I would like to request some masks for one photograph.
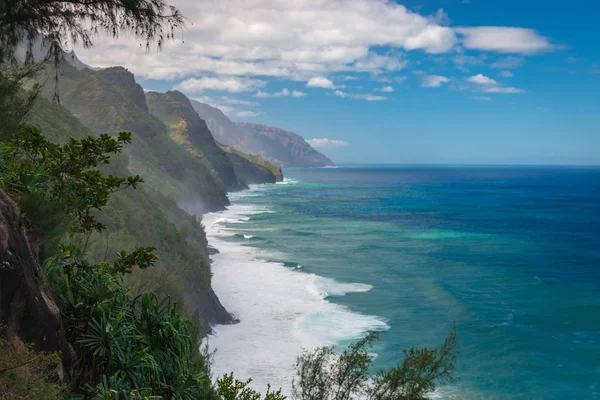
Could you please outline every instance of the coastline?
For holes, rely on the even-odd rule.
[[[323,346],[333,346],[345,341],[360,338],[369,330],[386,330],[390,327],[380,317],[360,314],[338,304],[328,301],[328,297],[341,296],[353,292],[367,292],[373,287],[357,283],[342,283],[310,273],[305,273],[298,264],[269,261],[275,259],[286,259],[285,254],[276,254],[275,250],[265,250],[250,246],[253,237],[248,227],[253,216],[277,213],[269,208],[235,201],[245,197],[259,196],[263,190],[277,190],[276,185],[256,185],[245,191],[236,193],[228,210],[205,214],[203,220],[210,245],[220,251],[212,255],[213,287],[227,310],[240,320],[236,325],[217,325],[212,327],[213,333],[206,337],[211,350],[216,350],[213,367],[215,377],[234,370],[238,379],[253,379],[252,386],[259,390],[265,390],[268,384],[277,387],[281,386],[284,394],[290,394],[296,358],[303,350]],[[295,181],[285,180],[278,185],[293,185]]]

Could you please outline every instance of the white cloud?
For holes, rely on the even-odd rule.
[[[357,77],[348,75],[345,75],[338,78],[344,81],[354,81],[358,79]]]
[[[140,77],[174,80],[203,73],[211,73],[223,75],[270,76],[304,80],[316,75],[328,75],[335,72],[377,72],[402,68],[406,62],[400,59],[402,50],[416,50],[431,53],[443,53],[451,50],[456,45],[456,35],[452,28],[443,25],[442,19],[419,14],[391,0],[309,0],[297,1],[263,0],[244,1],[234,0],[174,0],[170,2],[191,22],[184,31],[182,39],[164,43],[162,52],[148,54],[138,40],[121,36],[118,42],[108,37],[97,38],[93,49],[77,48],[77,52],[86,62],[96,66],[123,65]],[[384,48],[396,49],[388,54],[378,54],[372,50]]]
[[[335,86],[332,81],[324,77],[315,77],[310,79],[307,83],[308,88],[309,87],[317,87],[329,89],[333,89],[336,87]]]
[[[479,101],[491,101],[492,99],[490,97],[484,96],[473,96],[472,99]]]
[[[513,73],[511,71],[505,70],[504,71],[500,71],[499,75],[500,74],[503,77],[508,78],[513,77]]]
[[[387,93],[394,92],[394,88],[391,86],[385,86],[377,90],[383,92],[389,92]]]
[[[514,93],[512,94],[521,93],[525,93],[526,91],[522,89],[504,86],[495,80],[491,78],[485,76],[481,74],[477,74],[479,75],[472,76],[467,79],[468,82],[474,83],[478,85],[477,89],[485,93]]]
[[[463,46],[468,49],[487,51],[494,51],[502,53],[514,53],[528,55],[553,50],[555,47],[548,38],[542,36],[536,31],[532,29],[507,27],[485,26],[487,27],[459,28],[454,30],[462,36]]]
[[[368,101],[382,101],[387,100],[387,97],[370,94],[362,94],[350,93],[338,90],[335,90],[333,94],[339,97],[346,98],[360,99]]]
[[[250,111],[238,111],[234,114],[239,117],[255,117],[261,114],[260,112]]]
[[[207,90],[229,91],[230,92],[236,93],[254,90],[266,84],[265,81],[247,78],[231,77],[203,77],[199,78],[190,78],[183,81],[174,87],[174,89],[192,93],[198,93]]]
[[[428,75],[423,77],[421,85],[422,87],[426,87],[430,88],[439,87],[444,83],[450,82],[450,79],[446,77],[437,75]]]
[[[483,92],[488,93],[506,93],[511,94],[526,93],[526,91],[525,90],[512,87],[504,87],[499,86],[495,87],[487,87],[482,90]]]
[[[291,91],[286,88],[285,88],[281,90],[281,91],[273,93],[264,92],[259,90],[254,96],[260,98],[283,97],[289,97],[287,96],[296,97],[303,97],[307,95],[308,94],[295,90]]]
[[[481,85],[498,85],[498,82],[491,78],[485,76],[481,74],[477,74],[477,75],[472,76],[467,79],[469,82],[474,83]]]
[[[350,145],[350,143],[346,141],[342,140],[329,139],[325,138],[315,138],[306,140],[312,147],[321,149],[328,148],[346,147]]]

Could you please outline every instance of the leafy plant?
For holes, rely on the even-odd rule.
[[[131,142],[131,133],[121,131],[116,138],[104,134],[97,138],[89,137],[79,140],[72,138],[63,146],[47,140],[37,128],[23,125],[20,131],[9,141],[0,143],[0,186],[14,199],[21,210],[33,249],[37,249],[40,243],[54,243],[61,239],[65,232],[89,234],[94,231],[102,231],[105,227],[93,213],[106,205],[110,194],[118,190],[129,187],[134,188],[143,181],[139,176],[117,177],[111,174],[104,175],[98,168],[109,163],[110,155],[120,153],[124,145]]]
[[[332,347],[325,347],[305,352],[297,358],[296,367],[297,376],[292,383],[292,391],[294,398],[301,400],[348,400],[356,398],[378,400],[421,400],[435,390],[436,384],[454,381],[453,375],[455,368],[458,346],[455,326],[439,349],[413,348],[404,351],[404,357],[396,367],[372,375],[370,371],[373,355],[368,351],[380,335],[376,332],[371,332],[365,338],[350,346],[337,357]]]

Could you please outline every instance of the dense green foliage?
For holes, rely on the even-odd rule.
[[[105,225],[99,221],[93,213],[107,204],[109,194],[122,188],[131,187],[135,188],[142,180],[139,176],[119,177],[109,174],[105,176],[97,168],[108,163],[109,155],[121,152],[123,145],[130,142],[131,134],[122,131],[116,139],[106,135],[95,138],[90,137],[81,140],[71,139],[63,146],[46,140],[36,128],[25,126],[9,141],[3,142],[0,148],[0,184],[13,199],[21,210],[28,232],[29,239],[36,253],[41,243],[45,246],[54,244],[62,238],[67,224],[71,233],[87,233],[104,229]]]
[[[71,373],[72,387],[83,388],[86,398],[106,398],[111,390],[128,398],[144,398],[152,395],[166,398],[191,399],[203,398],[211,387],[206,360],[199,352],[199,345],[190,329],[190,321],[177,312],[176,306],[168,296],[160,300],[153,292],[146,292],[134,297],[121,278],[136,266],[142,269],[150,267],[156,256],[146,248],[140,248],[130,255],[122,251],[114,263],[92,264],[85,260],[78,249],[64,246],[60,254],[46,262],[45,272],[57,293],[68,340],[73,344],[78,360]]]
[[[157,258],[152,247],[137,247],[130,253],[120,250],[114,262],[91,263],[80,249],[72,245],[62,246],[57,254],[46,259],[44,267],[45,276],[56,292],[67,337],[75,351],[77,362],[70,373],[70,387],[85,398],[113,398],[115,394],[128,399],[150,397],[188,399],[205,398],[212,393],[207,360],[200,352],[199,336],[193,325],[177,311],[177,307],[170,297],[159,299],[155,293],[146,291],[136,297],[125,284],[123,278],[137,267],[143,270],[153,265]],[[25,126],[11,141],[2,143],[3,150],[0,186],[9,192],[20,206],[28,228],[28,233],[34,232],[42,245],[55,238],[48,236],[48,230],[55,230],[43,221],[53,221],[70,216],[74,217],[66,230],[79,235],[102,231],[107,227],[91,213],[92,209],[100,210],[107,204],[109,194],[119,189],[134,188],[142,181],[138,176],[123,178],[101,172],[98,168],[108,162],[110,154],[119,153],[131,137],[124,131],[116,139],[104,134],[97,138],[71,139],[63,146],[47,141],[36,129]],[[40,218],[32,218],[33,213]]]

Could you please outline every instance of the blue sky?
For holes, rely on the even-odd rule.
[[[293,131],[308,139],[323,139],[311,142],[337,162],[524,164],[600,164],[600,26],[600,2],[576,0],[567,3],[555,1],[423,0],[392,1],[376,0],[249,0],[244,2],[229,0],[174,0],[174,4],[193,22],[181,39],[167,45],[163,51],[145,54],[134,41],[103,39],[91,50],[76,50],[83,61],[96,66],[123,65],[134,72],[145,89],[163,91],[177,88],[192,97],[222,108],[234,120],[262,123]]]

